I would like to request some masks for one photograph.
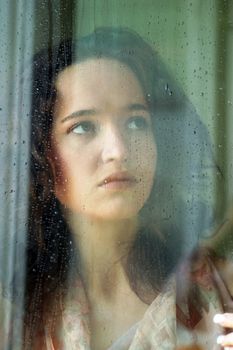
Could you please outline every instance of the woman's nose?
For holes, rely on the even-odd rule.
[[[106,129],[103,136],[103,141],[101,153],[103,163],[114,161],[123,162],[127,160],[128,156],[128,152],[127,141],[125,135],[123,135],[123,133],[119,128],[110,126]]]

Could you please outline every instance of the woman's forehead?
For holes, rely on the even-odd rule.
[[[113,81],[121,81],[124,75],[131,76],[131,80],[137,80],[139,85],[138,79],[135,74],[129,66],[122,62],[116,59],[106,58],[90,58],[83,61],[76,63],[69,66],[59,73],[55,83],[56,87],[59,89],[63,86],[65,82],[69,82],[77,79],[81,80],[82,79],[94,80],[97,76],[101,80],[106,77],[110,78]]]
[[[91,59],[70,66],[60,73],[57,80],[56,85],[58,100],[63,106],[72,109],[72,104],[80,108],[93,107],[101,108],[108,104],[120,108],[130,104],[146,103],[142,88],[137,78],[130,68],[118,61],[107,59]]]

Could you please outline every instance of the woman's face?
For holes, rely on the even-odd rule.
[[[70,66],[60,73],[56,82],[57,96],[54,111],[54,121],[52,131],[52,152],[50,157],[55,175],[55,194],[61,204],[74,213],[87,215],[94,218],[113,220],[135,217],[143,206],[149,195],[153,184],[156,160],[156,147],[151,125],[151,118],[142,89],[134,73],[126,66],[115,60],[105,59],[90,59],[83,62]]]

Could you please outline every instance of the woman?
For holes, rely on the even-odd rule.
[[[182,235],[186,229],[188,220],[180,222],[181,216],[189,218],[189,204],[183,201],[181,189],[193,194],[193,189],[183,173],[203,170],[199,157],[210,154],[206,131],[189,102],[167,74],[157,55],[137,34],[125,29],[102,28],[77,42],[67,41],[48,51],[35,56],[32,101],[32,131],[31,189],[27,271],[25,331],[25,349],[144,349],[151,348],[170,349],[175,347],[175,319],[174,282],[172,277],[165,288],[165,282],[175,267],[181,252]],[[203,229],[204,221],[195,220]],[[188,156],[185,162],[183,155],[184,148]]]

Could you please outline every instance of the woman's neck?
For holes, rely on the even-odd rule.
[[[66,214],[68,224],[77,243],[81,260],[81,272],[86,289],[88,294],[94,294],[98,297],[108,298],[113,296],[117,293],[117,289],[126,283],[127,278],[125,276],[123,264],[137,232],[138,224],[137,218],[118,221],[106,221],[88,218],[71,213]]]

